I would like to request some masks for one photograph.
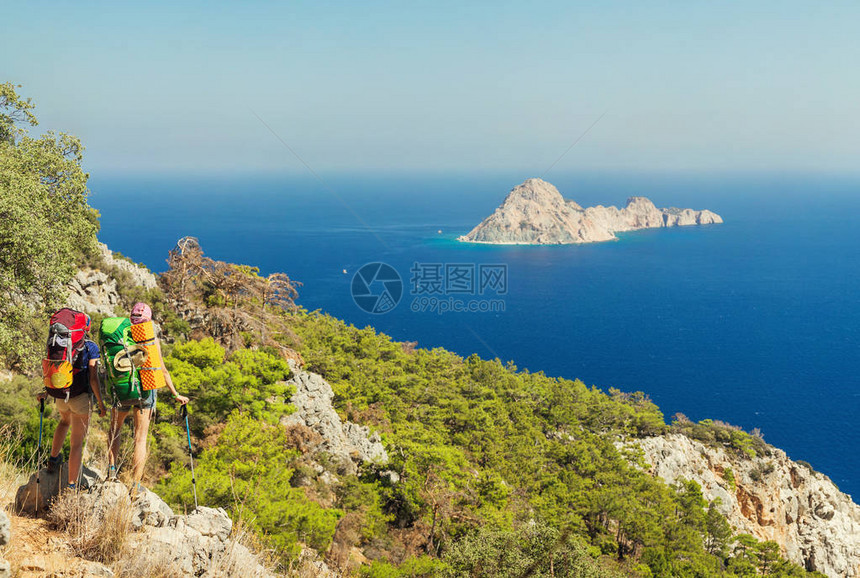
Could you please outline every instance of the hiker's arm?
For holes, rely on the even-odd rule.
[[[162,360],[162,370],[166,384],[170,390],[173,396],[180,404],[184,405],[188,403],[189,399],[186,397],[179,394],[175,388],[170,375],[163,360],[164,360],[160,345],[160,340],[156,340],[159,356]]]
[[[89,364],[89,373],[90,387],[96,398],[98,406],[99,415],[103,417],[106,415],[106,409],[102,399],[97,373],[98,371],[98,364],[99,358],[90,359]]]

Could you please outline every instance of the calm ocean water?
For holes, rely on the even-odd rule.
[[[217,179],[188,177],[116,177],[91,180],[92,204],[102,212],[101,241],[157,271],[165,270],[167,253],[180,237],[193,234],[212,258],[258,265],[264,273],[283,271],[302,283],[300,303],[308,309],[321,309],[359,326],[371,325],[396,339],[514,361],[519,367],[629,391],[643,390],[670,416],[679,411],[696,421],[708,417],[763,431],[766,440],[829,475],[846,493],[860,493],[860,459],[857,421],[860,416],[860,261],[859,250],[860,179],[766,175],[727,176],[571,175],[547,177],[566,196],[584,204],[623,204],[628,195],[647,195],[659,206],[710,208],[725,217],[725,225],[627,233],[619,242],[569,247],[495,247],[462,245],[453,240],[493,211],[510,188],[532,175],[328,177],[326,187],[309,178],[290,176]],[[415,264],[505,264],[509,291],[502,296],[505,312],[435,314],[411,311],[410,268]],[[403,276],[405,296],[389,314],[371,315],[358,308],[349,295],[353,273],[366,263],[381,261],[391,265]],[[144,237],[131,221],[132,211],[151,210]]]

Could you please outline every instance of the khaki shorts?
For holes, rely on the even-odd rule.
[[[62,412],[69,412],[80,415],[87,415],[90,410],[90,395],[86,393],[83,393],[71,398],[67,401],[64,399],[56,398],[55,401],[57,409]]]

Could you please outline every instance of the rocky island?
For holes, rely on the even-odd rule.
[[[616,239],[615,233],[639,229],[723,223],[722,218],[713,211],[671,208],[659,209],[646,197],[630,197],[624,208],[598,206],[583,208],[573,200],[565,199],[553,185],[538,178],[531,178],[512,189],[500,207],[467,234],[459,237],[459,241],[476,243],[499,244],[575,244],[607,241]]]

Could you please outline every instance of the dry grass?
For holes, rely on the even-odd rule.
[[[101,501],[101,507],[95,507],[94,496],[79,492],[66,492],[55,501],[48,519],[55,529],[65,532],[74,556],[98,562],[110,566],[117,577],[178,578],[185,576],[176,563],[170,550],[141,548],[143,535],[135,535],[132,528],[132,503],[125,494],[109,503]]]
[[[12,453],[15,448],[15,437],[12,429],[7,425],[3,425],[0,429],[0,499],[3,504],[7,504],[14,499],[15,492],[17,487],[20,483],[22,477],[22,472],[15,460],[11,459]],[[0,560],[5,559],[7,552],[12,548],[11,544],[7,544],[0,548]]]
[[[90,424],[85,441],[83,456],[83,464],[94,467],[101,471],[106,471],[108,460],[107,456],[108,436],[107,431],[110,423],[104,418],[99,418],[97,413],[94,412],[91,416]]]
[[[0,501],[4,504],[13,501],[17,489],[25,480],[26,475],[24,465],[19,463],[13,456],[15,452],[21,445],[21,436],[18,430],[8,425],[2,425],[0,429]]]
[[[104,504],[102,508],[93,508],[94,502],[90,495],[80,492],[64,492],[54,502],[49,515],[49,522],[58,530],[66,532],[74,555],[106,564],[112,564],[124,554],[132,528],[131,523],[132,511],[130,499],[119,499],[109,504]]]

